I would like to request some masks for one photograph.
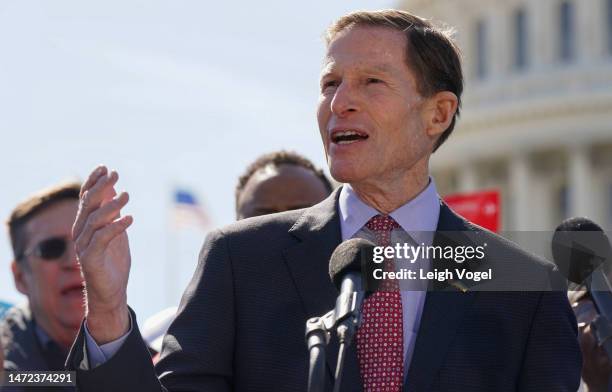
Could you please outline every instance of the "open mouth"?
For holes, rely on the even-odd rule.
[[[84,288],[84,284],[76,284],[67,287],[61,290],[61,295],[70,296],[82,296]]]
[[[349,144],[367,139],[368,135],[362,132],[353,130],[348,130],[344,131],[337,131],[332,133],[331,138],[332,142],[340,145],[345,144]]]

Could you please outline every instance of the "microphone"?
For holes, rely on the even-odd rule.
[[[367,280],[368,273],[371,268],[374,255],[374,244],[366,239],[354,238],[341,243],[331,255],[329,267],[329,274],[332,281],[340,293],[337,299],[335,308],[333,312],[338,339],[340,344],[338,353],[335,376],[334,392],[339,392],[346,349],[350,344],[360,323],[360,312],[364,298],[373,291],[374,287],[368,288]]]
[[[374,254],[374,244],[366,239],[354,238],[341,243],[331,255],[329,267],[329,276],[340,293],[337,299],[334,311],[334,317],[337,327],[339,341],[349,344],[355,331],[358,326],[361,306],[366,296],[377,288],[368,286],[367,274],[371,267]]]
[[[359,325],[361,306],[365,297],[377,289],[377,282],[368,282],[367,276],[370,276],[373,268],[374,250],[375,245],[368,240],[356,238],[343,242],[334,250],[329,263],[329,275],[333,283],[340,293],[337,299],[335,308],[322,316],[309,319],[306,324],[306,341],[310,354],[309,365],[308,392],[325,391],[325,350],[330,338],[330,331],[335,329],[340,342],[335,373],[334,392],[340,392],[341,379],[346,349],[350,344]]]
[[[559,267],[559,271],[571,281],[578,284],[583,284],[591,275],[596,270],[600,267],[607,267],[603,264],[606,260],[610,261],[610,255],[612,255],[612,249],[609,241],[607,237],[600,226],[587,218],[581,217],[574,217],[564,221],[556,228],[552,242],[552,253],[555,264]]]
[[[592,299],[598,314],[591,324],[599,345],[604,348],[610,359],[612,359],[612,323],[612,289],[606,275],[609,270],[612,259],[612,247],[608,238],[600,226],[585,217],[574,217],[564,221],[556,228],[552,243],[553,260],[561,272],[572,282],[585,285]]]

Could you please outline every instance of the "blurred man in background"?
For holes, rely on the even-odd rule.
[[[321,170],[316,168],[307,158],[293,152],[279,151],[261,156],[249,166],[244,174],[240,177],[236,190],[236,214],[238,220],[250,217],[310,207],[325,199],[332,192],[333,187],[330,181]]]
[[[14,256],[11,266],[16,289],[28,298],[28,303],[10,308],[0,326],[1,341],[4,347],[5,365],[5,370],[63,370],[66,356],[71,344],[77,333],[84,314],[83,290],[84,285],[77,262],[73,242],[71,238],[71,227],[77,213],[80,183],[66,183],[44,190],[25,200],[14,209],[8,220],[8,228]]]

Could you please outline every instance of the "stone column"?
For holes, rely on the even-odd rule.
[[[555,56],[559,41],[557,13],[558,2],[551,0],[526,1],[527,9],[528,41],[529,45],[528,54],[530,64],[532,64],[537,68],[545,68],[555,61]]]
[[[458,173],[458,187],[460,192],[470,192],[476,190],[478,186],[478,182],[477,175],[474,165],[469,162],[461,167]]]
[[[568,177],[569,199],[569,210],[570,216],[589,216],[591,213],[591,204],[592,198],[591,193],[593,192],[591,180],[592,172],[589,154],[589,148],[585,145],[577,145],[570,148],[569,153],[569,170]]]
[[[574,3],[576,10],[576,34],[577,52],[580,62],[592,63],[605,54],[606,47],[606,27],[607,19],[605,3],[608,0],[579,0]]]
[[[487,14],[487,34],[489,34],[487,42],[489,69],[489,75],[494,78],[508,74],[511,63],[511,58],[514,54],[509,43],[513,42],[512,30],[511,26],[512,20],[512,13],[507,4],[503,2],[498,2],[495,6],[491,8]]]
[[[511,214],[514,219],[513,230],[520,231],[526,231],[532,229],[530,226],[531,222],[529,208],[530,210],[529,195],[531,178],[528,155],[524,154],[520,154],[511,158],[509,169],[509,185],[510,195],[512,202],[512,209]]]

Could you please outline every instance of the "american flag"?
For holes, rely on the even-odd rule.
[[[0,301],[0,320],[4,314],[9,309],[12,307],[12,304],[8,303],[9,302]]]
[[[174,192],[173,199],[173,207],[172,216],[173,226],[178,228],[189,227],[199,228],[207,232],[211,226],[211,221],[208,215],[193,193],[183,189],[179,189]]]

